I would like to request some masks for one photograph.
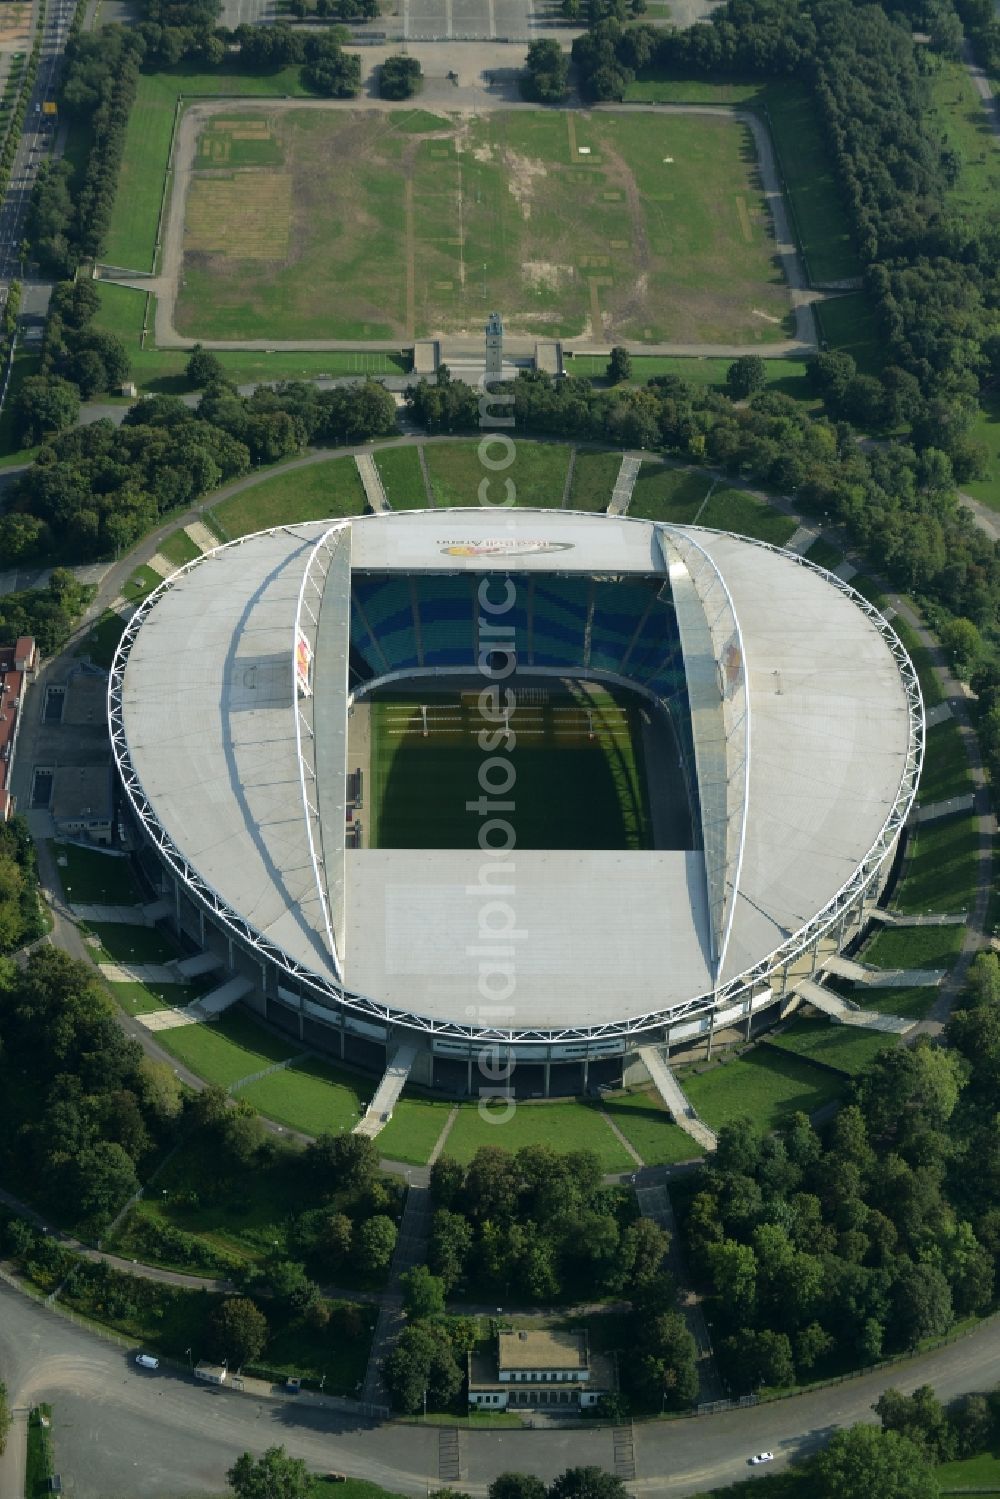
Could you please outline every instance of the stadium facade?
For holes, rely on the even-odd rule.
[[[413,1081],[461,1095],[511,1065],[520,1093],[566,1093],[636,1075],[638,1048],[678,1046],[725,1026],[761,1024],[860,931],[886,883],[921,772],[925,717],[915,670],[889,623],[859,592],[793,553],[718,531],[558,510],[480,509],[394,513],[276,528],[221,547],[177,572],[150,595],[127,626],[109,678],[109,714],[114,754],[151,870],[185,939],[222,962],[243,1002],[307,1045],[377,1071],[404,1054]],[[566,681],[635,694],[652,746],[645,762],[651,804],[672,827],[666,802],[684,799],[686,836],[653,836],[644,847],[590,848],[584,804],[575,847],[516,846],[507,824],[516,799],[518,713]],[[373,787],[363,771],[365,706],[389,688],[429,697],[447,685],[476,699],[484,718],[479,779],[457,791],[477,831],[462,848],[365,846]]]

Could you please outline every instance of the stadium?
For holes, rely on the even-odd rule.
[[[723,532],[560,510],[477,509],[398,512],[275,528],[220,547],[174,574],[149,596],[126,627],[108,683],[113,750],[150,873],[197,962],[224,967],[219,1006],[239,1001],[308,1046],[375,1071],[461,1097],[500,1075],[521,1095],[568,1094],[645,1077],[649,1058],[737,1024],[750,1033],[799,1001],[800,989],[860,932],[885,885],[918,782],[925,730],[916,672],[890,625],[859,592],[794,553]]]

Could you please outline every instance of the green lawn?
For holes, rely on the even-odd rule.
[[[744,1056],[698,1073],[679,1070],[678,1075],[685,1092],[699,1116],[714,1129],[742,1116],[749,1115],[762,1131],[769,1132],[777,1128],[792,1114],[798,1111],[810,1114],[841,1094],[842,1086],[834,1076],[791,1054],[781,1055],[770,1049],[759,1049]]]
[[[761,101],[768,119],[794,223],[810,278],[815,282],[835,281],[858,275],[862,271],[850,236],[849,221],[836,179],[832,160],[820,127],[813,99],[805,83],[791,80],[767,84]]]
[[[968,73],[961,63],[939,58],[930,79],[932,114],[948,147],[957,152],[961,160],[961,171],[957,181],[947,194],[950,206],[960,214],[974,220],[992,220],[1000,191],[1000,146],[991,127],[990,115],[975,90]]]
[[[950,969],[963,945],[966,928],[960,925],[942,927],[884,928],[878,931],[864,949],[860,960],[875,967],[890,969]]]
[[[420,509],[427,507],[427,498],[417,448],[412,446],[377,449],[372,454],[383,485],[390,508],[401,510]]]
[[[903,912],[957,912],[970,909],[973,902],[978,864],[978,834],[973,816],[967,815],[917,827],[910,839],[908,849],[910,855],[903,879],[896,891],[894,907]]]
[[[712,492],[696,517],[699,525],[733,532],[780,546],[784,545],[797,529],[797,521],[741,490],[726,488],[718,488]]]
[[[878,375],[884,364],[884,341],[876,325],[870,299],[866,292],[855,292],[815,304],[814,308],[820,337],[832,350],[849,354],[853,357],[860,373]]]
[[[653,1092],[643,1092],[602,1100],[601,1108],[613,1121],[636,1150],[646,1165],[666,1165],[691,1159],[702,1153],[690,1136],[673,1123],[668,1113]]]
[[[617,452],[577,452],[567,507],[573,510],[601,513],[606,511],[621,464],[621,454]]]
[[[54,1470],[51,1431],[52,1406],[44,1402],[30,1411],[28,1423],[24,1495],[24,1499],[39,1499],[49,1491],[48,1481]],[[42,1424],[43,1416],[46,1424]]]
[[[819,282],[837,280],[860,275],[861,268],[854,250],[830,156],[820,129],[813,102],[805,83],[789,80],[771,83],[677,79],[649,70],[627,88],[626,100],[630,102],[717,103],[748,106],[761,112],[769,124],[795,228],[812,279]]]
[[[629,511],[630,516],[654,521],[681,524],[691,523],[701,508],[712,482],[711,478],[699,471],[677,469],[647,462],[643,465],[636,483]]]
[[[908,653],[918,676],[925,707],[929,709],[944,701],[944,695],[934,665],[930,648],[922,644],[915,631],[904,618],[898,616],[892,620],[892,626]],[[852,582],[857,587],[859,582],[856,577]],[[877,599],[871,601],[878,603]]]
[[[149,566],[143,565],[135,570],[122,586],[122,596],[131,603],[138,603],[157,587],[162,581],[161,576]]]
[[[464,121],[438,114],[393,115],[391,128],[373,112],[291,110],[255,111],[254,124],[264,123],[272,162],[228,173],[224,164],[244,142],[238,111],[205,122],[186,206],[184,272],[176,314],[178,328],[190,338],[340,338],[408,343],[415,336],[465,332],[491,306],[503,307],[510,332],[536,336],[580,336],[597,327],[607,336],[638,341],[720,342],[728,338],[764,346],[784,338],[791,321],[788,291],[773,255],[772,226],[754,169],[752,141],[744,124],[724,118],[532,110],[489,113]],[[440,207],[461,200],[461,219]],[[298,185],[309,182],[308,213]],[[635,276],[636,251],[643,257],[643,275]],[[288,236],[297,209],[294,253]]]
[[[963,481],[963,490],[973,497],[996,511],[1000,511],[1000,391],[995,390],[982,394],[980,403],[981,411],[970,433],[974,439],[983,445],[986,451],[986,475],[983,479]]]
[[[101,960],[137,964],[163,964],[182,956],[178,945],[160,929],[121,923],[90,922],[86,929],[99,939],[102,951]]]
[[[586,846],[591,849],[643,849],[649,846],[650,826],[637,704],[629,693],[592,690],[584,694],[554,693],[531,721],[522,718],[517,741],[517,799],[511,817],[519,848],[575,849],[581,846],[581,816],[587,818]],[[483,754],[477,743],[482,720],[475,697],[439,691],[416,702],[412,696],[381,694],[370,706],[372,787],[367,832],[370,848],[476,848],[481,823],[467,805],[476,785]],[[430,731],[423,732],[424,712]]]
[[[73,653],[78,657],[89,656],[94,664],[109,670],[126,624],[125,620],[114,611],[106,610]]]
[[[862,985],[845,984],[841,986],[843,993],[865,1010],[900,1016],[915,1021],[923,1020],[931,1009],[938,995],[938,989],[934,987],[872,989]]]
[[[931,803],[971,792],[974,788],[961,730],[954,719],[947,719],[928,730],[926,738],[925,757],[918,794],[919,802]]]
[[[133,876],[129,860],[122,857],[103,853],[76,845],[54,842],[51,847],[66,898],[74,903],[132,905],[144,898]]]
[[[316,1058],[310,1058],[241,1089],[239,1095],[261,1113],[293,1129],[312,1135],[349,1131],[357,1122],[371,1098],[375,1084],[346,1070]],[[289,1043],[291,1050],[297,1050],[293,1043]]]
[[[214,506],[207,514],[223,535],[231,539],[269,527],[298,522],[359,515],[366,511],[364,491],[353,457],[340,457],[274,473]]]
[[[160,544],[158,548],[159,553],[179,568],[190,562],[195,560],[202,555],[200,550],[183,529],[179,529],[164,539]]]
[[[733,361],[728,357],[661,356],[632,354],[632,384],[642,384],[656,376],[674,375],[693,387],[711,387],[719,391],[725,391],[727,373]],[[768,388],[814,405],[818,404],[807,382],[807,364],[800,360],[776,357],[765,359],[765,380]],[[596,382],[605,380],[608,359],[603,355],[575,354],[570,350],[564,350],[566,372],[569,376],[590,378]]]
[[[482,505],[500,506],[511,492],[517,505],[549,508],[560,507],[571,450],[565,444],[533,442],[521,439],[516,443],[514,461],[501,472],[490,471],[484,464],[479,441],[427,444],[424,451],[436,505],[445,507]],[[504,461],[506,453],[498,443],[485,454],[490,462]],[[488,485],[481,496],[480,487],[484,482]],[[507,480],[514,486],[512,492],[507,487]]]
[[[137,270],[151,270],[162,195],[178,98],[192,99],[205,96],[297,95],[303,92],[297,66],[257,75],[219,70],[204,74],[191,64],[153,75],[141,74],[136,101],[130,114],[124,154],[104,259],[107,263]]]
[[[766,1045],[851,1075],[858,1073],[885,1047],[895,1045],[899,1039],[895,1036],[870,1032],[847,1026],[834,1024],[826,1018],[794,1020],[780,1032],[767,1036]]]
[[[197,986],[174,984],[147,985],[134,981],[125,983],[109,983],[108,987],[116,1001],[127,1014],[147,1014],[166,1008],[182,1008],[194,1001],[200,991]]]
[[[183,394],[192,388],[184,373],[189,355],[185,349],[159,349],[154,344],[155,296],[109,282],[97,282],[97,289],[102,303],[92,326],[116,334],[125,343],[132,364],[131,375],[140,393]],[[272,350],[224,351],[216,351],[228,378],[240,385],[279,380],[313,380],[326,376],[398,374],[409,371],[410,357],[381,351],[297,351]],[[144,321],[148,330],[145,346],[140,346]]]
[[[954,1491],[983,1494],[1000,1493],[1000,1452],[986,1452],[964,1459],[938,1465],[933,1471],[943,1494]]]
[[[444,1101],[404,1097],[396,1104],[392,1118],[376,1138],[381,1158],[421,1165],[425,1165],[447,1121],[452,1105]]]
[[[210,1083],[228,1087],[245,1077],[276,1062],[287,1059],[303,1049],[294,1041],[277,1037],[245,1016],[230,1011],[211,1024],[194,1024],[157,1033],[158,1043],[194,1072]]]
[[[484,1145],[500,1146],[513,1152],[527,1145],[546,1144],[558,1151],[589,1150],[599,1155],[604,1171],[627,1171],[635,1164],[597,1111],[583,1101],[563,1101],[551,1103],[516,1103],[511,1111],[503,1100],[495,1105],[484,1101],[481,1105],[462,1105],[447,1141],[445,1154],[463,1163],[470,1161],[477,1150]]]

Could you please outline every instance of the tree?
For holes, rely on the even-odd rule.
[[[369,1137],[355,1134],[330,1135],[322,1134],[306,1148],[305,1163],[318,1185],[331,1193],[343,1190],[362,1193],[376,1177],[379,1158],[376,1146]]]
[[[427,1265],[416,1265],[400,1277],[404,1298],[404,1311],[411,1320],[433,1317],[442,1313],[445,1307],[445,1288],[442,1279],[432,1274]]]
[[[244,1297],[233,1297],[225,1300],[213,1310],[208,1323],[209,1340],[214,1356],[232,1366],[239,1367],[256,1359],[265,1347],[269,1333],[267,1320],[254,1301]]]
[[[525,72],[521,80],[521,94],[528,100],[545,103],[561,103],[568,93],[569,58],[554,39],[532,41],[527,52]]]
[[[948,1414],[929,1385],[920,1387],[909,1397],[892,1388],[885,1390],[873,1408],[881,1420],[883,1432],[894,1431],[907,1438],[924,1451],[930,1463],[938,1463],[950,1460],[955,1454],[955,1440]]]
[[[0,1382],[0,1456],[5,1452],[12,1419],[6,1385]],[[544,1488],[542,1494],[542,1499],[544,1499]]]
[[[964,680],[968,681],[982,656],[984,647],[981,632],[971,620],[958,617],[944,621],[939,631],[940,640],[958,675]]]
[[[650,1284],[660,1273],[670,1242],[670,1234],[647,1218],[640,1218],[628,1227],[622,1237],[622,1248],[621,1259],[626,1271],[626,1286],[642,1288]]]
[[[379,91],[381,97],[394,100],[401,100],[411,97],[419,90],[422,79],[422,71],[418,59],[408,56],[397,55],[386,58],[379,71]]]
[[[76,386],[56,376],[39,375],[26,378],[15,401],[15,419],[20,442],[25,446],[34,445],[49,433],[62,431],[75,425],[79,417],[80,393]]]
[[[670,1311],[659,1314],[640,1331],[639,1341],[642,1352],[639,1369],[641,1385],[652,1402],[660,1401],[664,1409],[680,1410],[689,1407],[697,1397],[699,1385],[697,1369],[697,1351],[694,1339],[680,1313]]]
[[[70,1180],[68,1186],[70,1196],[80,1216],[89,1220],[96,1226],[104,1227],[138,1190],[139,1184],[133,1160],[120,1144],[107,1140],[98,1140],[92,1147],[82,1152],[72,1164]]]
[[[607,367],[607,378],[613,384],[617,384],[630,381],[632,377],[632,358],[628,349],[622,346],[614,346],[611,350],[609,361]]]
[[[434,1408],[447,1405],[461,1389],[463,1374],[447,1332],[439,1323],[417,1322],[406,1327],[385,1363],[385,1376],[396,1408],[411,1414],[422,1408],[425,1396],[430,1407]]]
[[[627,1491],[621,1479],[595,1466],[569,1468],[555,1479],[549,1488],[549,1499],[627,1499]]]
[[[397,1229],[392,1219],[384,1215],[374,1215],[363,1222],[355,1234],[354,1243],[354,1256],[360,1267],[378,1272],[387,1268],[390,1264],[397,1240]]]
[[[200,343],[195,343],[185,367],[186,378],[191,386],[197,389],[203,389],[217,385],[225,381],[225,369],[220,359],[212,352],[204,349]]]
[[[441,1209],[433,1214],[428,1253],[429,1264],[432,1271],[443,1283],[446,1292],[450,1291],[462,1278],[473,1239],[472,1227],[460,1214]]]
[[[288,1456],[283,1446],[274,1446],[267,1449],[260,1459],[255,1460],[249,1452],[245,1452],[227,1472],[227,1481],[237,1499],[307,1499],[311,1489],[311,1479],[305,1461]]]
[[[921,1450],[911,1441],[895,1432],[881,1432],[871,1425],[857,1425],[847,1430],[835,1433],[827,1447],[811,1461],[810,1492],[814,1499],[938,1499],[940,1487]]]
[[[436,1207],[447,1209],[453,1208],[458,1200],[464,1186],[465,1172],[460,1163],[443,1153],[432,1166],[430,1173],[430,1190],[432,1199]]]
[[[500,1475],[490,1484],[487,1493],[487,1499],[546,1499],[546,1486],[542,1480],[533,1475],[515,1472],[508,1472]]]
[[[766,367],[763,359],[758,355],[743,355],[729,366],[726,377],[727,393],[735,400],[743,400],[763,389],[766,383]]]

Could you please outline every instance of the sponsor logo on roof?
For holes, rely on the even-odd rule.
[[[518,556],[559,552],[576,549],[572,543],[539,540],[502,538],[498,539],[489,539],[473,542],[439,542],[442,555],[466,557],[491,557]]]

